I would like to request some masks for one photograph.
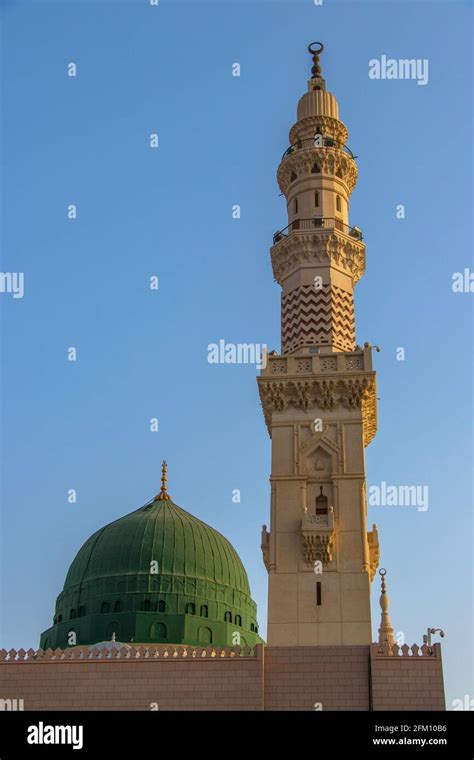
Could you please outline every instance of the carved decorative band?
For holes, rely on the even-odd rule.
[[[284,277],[304,265],[312,264],[316,267],[325,266],[333,266],[352,276],[353,285],[358,281],[365,271],[365,246],[363,242],[349,237],[344,233],[335,229],[318,229],[312,232],[304,231],[292,231],[289,235],[284,237],[271,248],[272,267],[275,279],[281,284]]]
[[[318,178],[326,176],[339,178],[346,186],[350,195],[356,185],[358,173],[355,163],[344,152],[321,147],[316,147],[309,145],[286,156],[279,165],[277,172],[277,179],[281,192],[286,195],[290,185],[294,180],[294,173],[299,178]],[[315,164],[318,168],[318,173],[314,173]]]
[[[314,137],[315,134],[320,133],[321,128],[325,134],[330,134],[338,141],[343,144],[347,143],[348,135],[347,128],[343,122],[333,117],[321,114],[312,116],[305,117],[297,121],[292,127],[289,134],[290,144],[296,143],[298,139],[302,140]]]
[[[290,407],[299,408],[307,411],[311,408],[323,409],[335,409],[340,406],[349,409],[360,408],[362,415],[363,437],[365,447],[375,435],[377,427],[377,411],[375,375],[371,374],[360,377],[347,377],[307,378],[299,380],[268,377],[258,377],[259,393],[267,427],[271,432],[272,413],[284,411]]]

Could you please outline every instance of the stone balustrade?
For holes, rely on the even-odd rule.
[[[318,353],[295,356],[268,355],[266,365],[261,371],[261,376],[270,377],[281,377],[301,375],[317,375],[327,373],[352,373],[372,371],[372,365],[371,346],[350,352]]]
[[[259,645],[253,649],[247,646],[243,647],[198,647],[174,645],[150,645],[135,646],[129,645],[121,645],[100,648],[93,646],[77,646],[66,649],[8,650],[4,649],[0,650],[0,663],[55,661],[59,662],[67,660],[76,661],[105,660],[170,659],[193,659],[252,658],[257,657]]]

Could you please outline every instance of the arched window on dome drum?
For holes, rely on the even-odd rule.
[[[165,612],[166,608],[166,605],[164,600],[160,600],[158,603],[158,611],[161,612]]]
[[[251,632],[254,632],[255,631],[255,627],[253,623],[252,624],[251,622],[250,627]]]
[[[101,606],[101,612],[102,614],[111,612],[110,611],[110,604],[107,602],[103,602]]]
[[[210,628],[204,627],[200,627],[198,631],[198,637],[199,643],[207,645],[212,643],[212,632]]]
[[[185,614],[195,615],[195,604],[193,603],[187,603],[185,609]]]
[[[84,616],[85,614],[85,606],[81,605],[78,610],[78,617]]]
[[[121,612],[122,608],[122,604],[120,600],[116,600],[114,604],[114,612]]]
[[[156,621],[151,625],[150,630],[150,638],[155,639],[167,639],[167,628],[165,624],[161,622]]]
[[[206,605],[202,605],[200,611],[200,616],[203,617],[208,617],[208,606]]]
[[[242,620],[240,615],[236,615],[235,618],[235,625],[241,627],[242,625]]]
[[[230,611],[226,611],[224,615],[224,621],[227,622],[232,622],[232,615]]]
[[[151,605],[150,601],[149,599],[145,599],[143,603],[143,608],[142,606],[143,611],[150,611]]]
[[[70,611],[70,619],[74,619],[76,616],[76,611],[73,607]]]

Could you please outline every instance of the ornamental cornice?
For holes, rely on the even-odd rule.
[[[332,135],[335,139],[344,144],[348,141],[348,130],[343,122],[330,116],[322,115],[306,117],[296,122],[290,130],[289,137],[291,144],[295,143],[300,139],[302,140],[314,137],[322,126],[324,133]]]
[[[305,178],[325,177],[333,180],[338,177],[347,187],[350,195],[357,183],[358,170],[354,161],[337,147],[317,147],[310,145],[306,147],[297,148],[282,159],[277,171],[277,179],[281,192],[286,195],[290,185],[294,180],[290,179],[295,172],[298,179]],[[312,168],[316,162],[321,171],[316,174],[312,174]]]
[[[340,269],[347,274],[351,275],[354,284],[361,278],[365,271],[365,245],[360,241],[353,238],[334,228],[317,230],[313,232],[295,230],[283,238],[270,249],[274,278],[279,283],[293,271],[302,265],[315,265],[328,264]]]
[[[342,375],[337,374],[302,379],[295,377],[278,378],[259,376],[258,381],[260,398],[266,424],[271,436],[271,422],[273,412],[282,412],[290,408],[302,409],[307,412],[312,406],[323,410],[348,409],[360,409],[362,414],[364,446],[368,445],[376,433],[377,423],[376,390],[375,373],[371,372],[366,374]]]

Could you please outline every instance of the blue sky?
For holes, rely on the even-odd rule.
[[[470,2],[310,2],[166,2],[30,2],[3,1],[2,82],[2,271],[25,272],[25,298],[1,294],[2,324],[2,647],[38,646],[40,632],[50,625],[55,600],[76,550],[95,529],[145,503],[159,488],[161,459],[169,460],[169,489],[176,502],[219,530],[233,542],[248,570],[261,628],[265,631],[266,577],[259,548],[261,523],[269,523],[270,444],[259,405],[254,366],[208,365],[207,345],[218,340],[265,343],[279,350],[279,289],[272,278],[269,251],[274,230],[286,226],[286,211],[274,176],[310,72],[309,41],[324,41],[323,72],[349,131],[348,145],[358,157],[359,181],[352,198],[350,220],[362,229],[367,247],[367,273],[356,287],[357,342],[378,343],[379,432],[367,450],[367,484],[428,484],[430,509],[369,508],[369,522],[378,524],[391,601],[392,623],[411,642],[420,642],[428,625],[445,628],[443,655],[448,702],[472,693],[472,366],[471,294],[451,292],[452,274],[471,265],[472,167],[470,41],[472,23]],[[381,56],[429,59],[429,82],[369,80],[368,61]],[[374,639],[379,622],[378,582],[373,597]],[[69,203],[77,204],[78,219],[66,219]],[[159,149],[149,148],[149,134],[159,133]],[[77,78],[65,75],[69,62],[77,63]],[[151,275],[159,275],[159,291],[148,289]],[[241,205],[241,220],[231,219],[232,204]],[[406,219],[395,218],[396,205],[405,204]],[[69,346],[77,348],[77,362],[66,361]],[[70,488],[78,489],[77,504],[66,501]],[[152,416],[160,420],[157,434],[148,429]],[[241,63],[241,77],[232,77],[232,63]],[[232,502],[232,489],[241,489],[241,504]],[[396,361],[396,348],[405,348],[406,361]]]

